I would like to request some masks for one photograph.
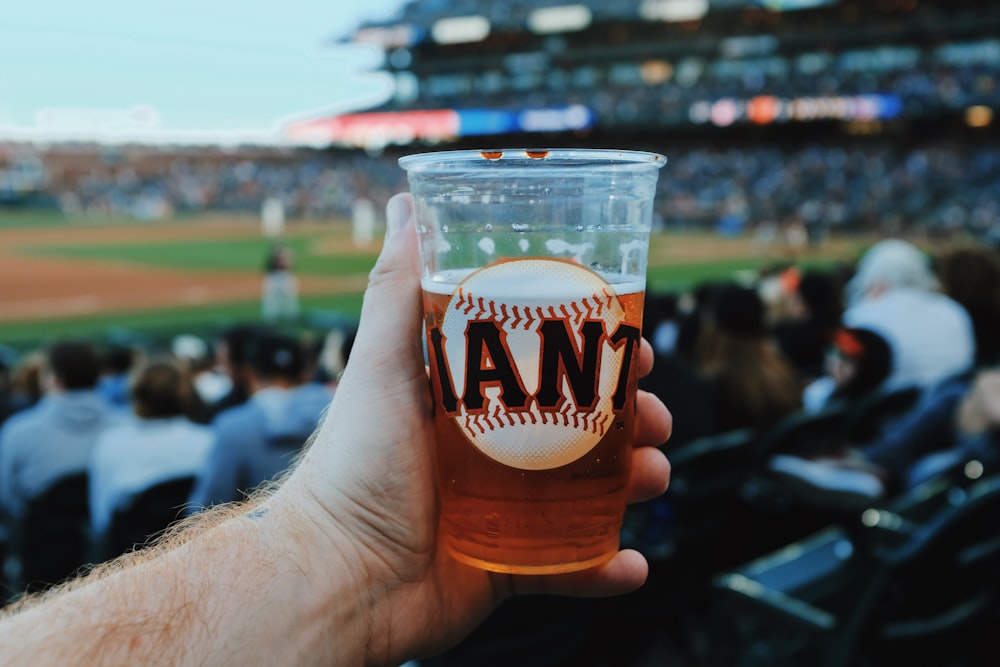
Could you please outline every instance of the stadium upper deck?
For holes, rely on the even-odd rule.
[[[589,130],[622,131],[639,127],[664,131],[695,126],[767,125],[824,121],[865,123],[953,116],[974,126],[992,123],[992,110],[1000,106],[1000,6],[984,1],[868,0],[580,0],[492,3],[481,0],[421,0],[408,3],[395,20],[360,26],[347,41],[375,43],[386,51],[385,69],[396,79],[394,98],[374,112],[308,121],[288,128],[290,135],[323,143],[372,147],[473,136]]]

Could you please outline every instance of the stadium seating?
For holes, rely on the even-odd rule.
[[[127,508],[117,510],[112,519],[108,533],[94,545],[94,555],[97,562],[109,559],[136,548],[142,547],[150,538],[159,534],[172,523],[181,517],[181,511],[189,497],[194,484],[194,476],[186,476],[162,482],[140,493]]]
[[[88,562],[89,538],[89,515],[87,491],[88,480],[85,474],[68,476],[56,482],[40,496],[29,502],[23,515],[12,527],[11,540],[11,556],[15,561],[10,569],[13,575],[8,584],[8,589],[14,591],[43,589],[62,581]]]
[[[1000,478],[990,478],[964,488],[934,482],[896,501],[891,509],[866,510],[857,527],[832,527],[716,579],[716,664],[821,665],[856,665],[866,656],[874,664],[942,664],[946,660],[968,660],[948,664],[982,664],[982,626],[995,605],[1000,564],[1000,543],[993,520],[1000,509]],[[743,641],[731,640],[736,633]]]
[[[845,436],[846,442],[857,444],[868,443],[876,440],[889,421],[904,413],[915,405],[921,394],[921,388],[913,386],[879,391],[862,399],[850,409],[845,426]]]

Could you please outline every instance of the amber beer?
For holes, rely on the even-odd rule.
[[[545,574],[583,569],[604,562],[617,552],[631,459],[640,330],[644,292],[641,279],[612,286],[588,268],[561,266],[562,260],[514,260],[488,277],[483,269],[453,284],[423,280],[430,375],[434,396],[442,530],[447,548],[457,559],[480,568],[501,572]],[[579,275],[592,276],[574,295],[567,288]],[[568,271],[566,280],[548,272]]]

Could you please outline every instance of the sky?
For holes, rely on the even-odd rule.
[[[32,0],[15,0],[3,4],[0,20],[0,140],[78,140],[231,143],[241,141],[273,142],[290,119],[356,110],[383,100],[390,89],[386,78],[375,71],[382,61],[382,53],[366,47],[330,44],[334,38],[347,35],[364,20],[388,20],[397,15],[405,0]]]

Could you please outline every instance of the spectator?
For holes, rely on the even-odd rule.
[[[118,407],[125,408],[129,407],[129,375],[135,361],[136,352],[128,346],[120,345],[112,345],[102,356],[102,367],[101,376],[98,383],[98,390],[110,404]]]
[[[148,363],[138,370],[130,386],[130,393],[134,418],[110,428],[97,439],[89,464],[90,483],[89,494],[92,527],[96,536],[107,533],[116,511],[127,508],[133,498],[159,482],[186,476],[194,477],[205,465],[212,439],[210,427],[194,424],[185,416],[193,391],[190,380],[176,361],[159,358]]]
[[[791,483],[792,488],[811,500],[823,505],[861,509],[874,502],[893,495],[906,487],[916,466],[927,455],[952,450],[958,444],[955,426],[958,407],[970,390],[971,380],[967,377],[954,377],[929,388],[914,408],[896,420],[877,441],[857,448],[849,447],[810,459],[787,455],[774,456],[767,465],[771,470]]]
[[[916,385],[925,387],[970,369],[974,363],[975,343],[971,321],[965,310],[951,298],[940,293],[937,282],[924,256],[911,244],[902,240],[890,239],[878,243],[868,250],[860,261],[856,274],[847,285],[847,299],[849,306],[843,317],[845,326],[868,329],[882,336],[892,350],[893,370],[886,382],[888,388]]]
[[[718,403],[721,431],[747,427],[765,429],[800,407],[800,382],[793,370],[782,357],[765,331],[763,303],[755,290],[734,285],[722,285],[711,296],[701,323],[695,349],[697,370],[712,384]]]
[[[11,517],[19,517],[26,503],[46,491],[53,483],[66,476],[86,470],[95,442],[104,431],[119,419],[115,411],[96,390],[100,369],[99,356],[91,345],[77,342],[61,342],[52,346],[47,355],[43,384],[47,387],[45,395],[36,405],[11,417],[0,431],[0,501]]]
[[[892,354],[887,342],[879,335],[863,328],[844,328],[834,332],[826,360],[826,374],[808,385],[803,396],[803,408],[810,411],[818,411],[830,403],[840,401],[855,401],[869,394],[882,385],[892,370]]]
[[[33,351],[23,356],[13,370],[11,377],[11,408],[16,412],[34,406],[41,398],[43,394],[42,379],[43,372],[46,362],[46,355],[44,351]]]
[[[842,309],[838,282],[831,273],[816,271],[807,271],[799,277],[789,295],[786,316],[774,325],[773,332],[777,343],[783,355],[795,367],[802,378],[809,379],[817,378],[823,372],[826,353],[833,334],[840,324]]]
[[[183,366],[194,388],[194,395],[189,403],[190,409],[185,415],[197,423],[210,423],[213,415],[212,407],[232,390],[232,381],[228,375],[217,370],[215,359],[205,341],[198,337],[190,334],[180,334],[171,341],[171,350],[174,356]]]
[[[976,348],[975,363],[980,366],[990,365],[1000,362],[1000,264],[995,251],[984,247],[965,247],[945,254],[940,260],[938,270],[944,292],[964,307],[972,321]]]
[[[341,327],[335,327],[329,331],[323,341],[319,353],[313,380],[318,383],[325,384],[332,388],[336,387],[345,368],[357,333],[352,329]]]
[[[0,345],[0,427],[12,413],[13,414],[16,410],[14,402],[12,376],[13,369],[16,365],[16,354],[10,349]]]
[[[274,333],[258,336],[247,348],[248,382],[252,394],[248,402],[220,413],[213,423],[214,438],[209,462],[198,478],[190,503],[193,510],[212,504],[237,500],[241,491],[247,491],[272,478],[287,468],[315,428],[332,395],[324,386],[312,383],[304,384],[305,356],[301,344],[293,337]]]
[[[261,334],[264,330],[258,326],[250,324],[239,324],[226,329],[217,340],[215,350],[217,363],[229,378],[231,387],[228,392],[218,400],[209,406],[209,415],[214,416],[227,409],[244,403],[250,395],[248,384],[248,373],[246,359],[246,350],[254,337]]]

